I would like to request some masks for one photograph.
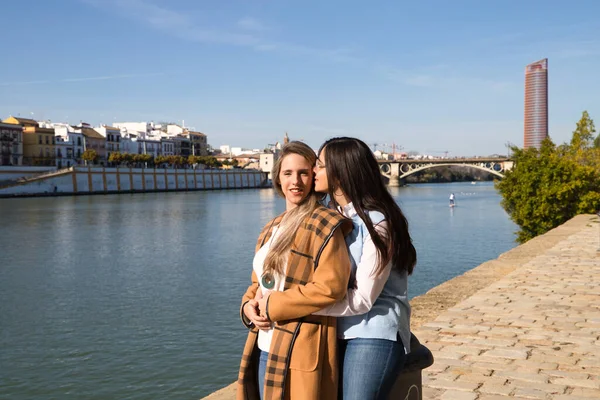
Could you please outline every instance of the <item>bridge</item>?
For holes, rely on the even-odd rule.
[[[462,166],[474,168],[488,172],[500,178],[504,178],[504,172],[513,168],[513,161],[508,158],[444,158],[442,159],[424,159],[386,160],[378,160],[381,174],[389,179],[389,186],[399,186],[401,180],[411,175],[424,170],[444,166]]]

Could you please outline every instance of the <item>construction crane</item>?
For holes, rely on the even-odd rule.
[[[392,154],[393,158],[396,159],[396,152],[402,150],[404,146],[398,145],[396,145],[394,141],[390,144],[386,143],[383,144],[373,143],[368,144],[373,147],[373,152],[377,151],[377,146],[380,146],[383,150],[385,152],[389,154]]]
[[[400,145],[396,145],[395,142],[392,142],[391,146],[393,159],[396,160],[396,151],[400,151],[400,150],[404,149],[404,147]]]
[[[372,151],[374,152],[377,151],[377,146],[380,146],[380,144],[376,143],[369,143],[368,145],[372,147]]]

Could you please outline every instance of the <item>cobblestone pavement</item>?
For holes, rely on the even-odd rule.
[[[417,336],[434,354],[435,364],[423,372],[424,399],[459,400],[492,400],[510,398],[519,399],[572,400],[600,399],[600,278],[599,225],[597,218],[566,238],[551,246],[547,250],[507,275],[440,314],[436,319],[421,326],[415,331]]]

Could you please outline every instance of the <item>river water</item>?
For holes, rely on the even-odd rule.
[[[0,399],[197,399],[235,381],[246,330],[239,321],[240,298],[249,283],[254,244],[261,227],[284,208],[284,203],[268,189],[17,199],[0,199]],[[490,183],[454,183],[450,184],[425,184],[390,189],[408,217],[419,260],[409,288],[412,298],[514,247],[516,227],[500,206],[500,198]],[[455,192],[457,207],[448,207],[449,192]]]

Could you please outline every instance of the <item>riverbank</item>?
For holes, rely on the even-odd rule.
[[[19,197],[73,195],[105,194],[160,192],[225,189],[258,188],[267,187],[267,174],[260,171],[239,169],[227,170],[197,169],[115,168],[77,166],[55,171],[48,171],[40,175],[27,176],[17,180],[5,182],[0,186],[0,197]]]
[[[434,354],[435,364],[424,372],[424,399],[449,399],[492,400],[507,397],[563,400],[567,399],[600,398],[600,311],[600,266],[599,239],[600,221],[596,215],[580,215],[553,230],[511,250],[411,300],[412,312],[411,323],[413,332]],[[229,400],[235,398],[235,383],[203,398],[207,400]]]
[[[464,283],[477,283],[478,277],[489,284],[440,313],[432,320],[433,313],[414,332],[432,351],[436,359],[434,366],[424,371],[424,399],[456,399],[489,400],[504,398],[570,400],[600,398],[600,259],[599,244],[600,222],[596,215],[579,215],[561,226],[508,252],[492,265],[478,267],[485,271],[465,276]]]

